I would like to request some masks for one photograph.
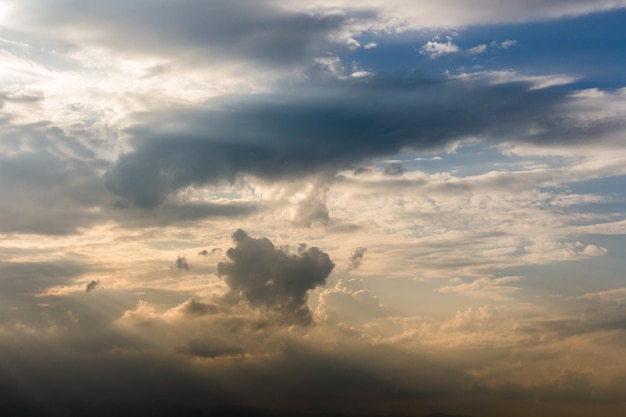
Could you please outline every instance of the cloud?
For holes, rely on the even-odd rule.
[[[204,256],[208,256],[209,254],[209,253],[206,249],[204,250],[203,250],[199,252],[198,251],[198,255]]]
[[[591,245],[586,245],[584,249],[583,248],[583,253],[586,255],[594,257],[595,256],[602,256],[607,254],[608,250],[605,248],[590,244]]]
[[[506,40],[500,43],[500,48],[504,49],[508,49],[512,47],[513,46],[517,45],[517,41],[515,40]]]
[[[308,192],[304,197],[299,199],[296,205],[293,217],[293,223],[298,226],[309,227],[317,223],[326,226],[332,225],[333,221],[330,217],[328,208],[326,204],[328,188],[322,185],[313,184],[310,188]]]
[[[144,300],[139,300],[135,309],[125,311],[121,319],[124,322],[131,324],[135,326],[153,326],[157,322],[161,320],[159,315],[153,305]]]
[[[384,172],[385,175],[394,176],[399,176],[403,175],[406,171],[406,168],[400,163],[394,162],[389,164],[385,167]]]
[[[153,54],[184,61],[212,63],[252,62],[267,67],[301,64],[336,48],[348,47],[347,41],[351,36],[344,34],[353,21],[367,20],[373,17],[370,12],[352,9],[338,10],[323,9],[317,12],[278,7],[274,1],[249,1],[233,2],[221,0],[206,2],[194,0],[182,0],[176,3],[166,0],[137,0],[130,9],[123,0],[112,0],[101,6],[89,1],[79,5],[69,0],[50,1],[46,0],[27,0],[15,6],[21,18],[20,25],[33,25],[69,39],[78,44],[90,43],[119,51]],[[110,19],[101,16],[116,16]]]
[[[91,280],[87,285],[85,289],[86,292],[90,292],[100,287],[100,281],[98,280]]]
[[[217,219],[244,218],[255,214],[265,209],[257,203],[241,201],[215,202],[196,201],[192,202],[168,202],[157,207],[153,207],[148,217],[145,211],[134,207],[124,200],[119,200],[112,204],[113,209],[107,213],[122,226],[129,228],[139,228],[155,226],[161,227],[174,226],[182,226],[206,219]],[[142,202],[144,197],[139,197]]]
[[[614,289],[587,293],[577,298],[586,299],[595,300],[603,302],[626,302],[626,288],[616,288]]]
[[[190,298],[190,299],[180,305],[176,307],[175,311],[177,311],[185,315],[200,316],[211,314],[215,314],[220,311],[219,307],[215,304],[209,303],[205,303],[195,300],[194,298]]]
[[[487,278],[479,278],[470,283],[463,283],[455,285],[450,285],[439,288],[437,291],[443,293],[455,293],[475,298],[508,299],[510,295],[520,290],[520,288],[508,284],[522,280],[522,277],[516,276],[509,276],[495,279]]]
[[[444,43],[434,39],[421,46],[419,50],[420,54],[426,55],[430,58],[437,58],[445,55],[459,52],[460,48],[449,39]]]
[[[85,274],[90,270],[90,265],[68,260],[56,260],[58,261],[38,262],[0,262],[0,273],[2,289],[2,293],[13,297],[22,296],[33,296],[55,285],[68,284],[75,278]]]
[[[23,125],[10,122],[0,128],[0,194],[7,196],[0,201],[0,233],[27,233],[61,235],[76,233],[78,228],[92,225],[102,220],[102,213],[99,208],[111,202],[111,195],[107,193],[102,180],[103,169],[108,166],[107,162],[96,157],[93,151],[80,138],[83,132],[66,132],[50,122],[44,121],[40,123]]]
[[[583,0],[532,0],[526,1],[504,0],[477,0],[469,2],[460,2],[453,0],[442,0],[437,2],[397,0],[363,0],[358,2],[358,7],[375,9],[383,22],[388,22],[389,26],[399,28],[424,29],[457,28],[462,27],[491,24],[515,23],[565,18],[612,10],[623,9],[626,5],[623,0],[599,0],[591,2]],[[346,0],[314,0],[314,4],[350,7],[354,2]]]
[[[478,55],[483,53],[487,51],[487,46],[486,44],[482,44],[468,49],[465,51],[471,55]]]
[[[365,253],[368,249],[363,247],[358,247],[353,250],[353,251],[351,255],[348,260],[348,268],[350,271],[357,270],[359,267],[364,257]]]
[[[364,288],[361,281],[353,280],[345,281],[340,279],[333,288],[325,289],[320,293],[318,303],[315,310],[315,317],[332,325],[342,324],[350,326],[361,326],[387,316],[388,313],[379,301],[377,297]]]
[[[308,291],[324,284],[334,265],[329,256],[316,247],[307,248],[305,244],[300,246],[297,254],[290,253],[285,249],[277,248],[266,238],[252,238],[242,230],[237,230],[233,235],[236,246],[225,252],[230,261],[219,263],[217,269],[219,275],[223,277],[230,289],[225,298],[236,302],[244,301],[255,307],[264,307],[279,314],[279,321],[289,324],[309,325],[312,321],[311,314],[306,304]]]
[[[246,175],[272,180],[293,179],[322,172],[353,168],[371,158],[394,154],[404,148],[419,150],[441,149],[451,142],[471,136],[500,141],[508,140],[550,143],[584,140],[605,122],[599,119],[595,127],[569,118],[566,125],[562,120],[559,106],[568,100],[568,93],[532,89],[523,81],[508,80],[494,85],[482,78],[429,79],[415,73],[374,76],[365,80],[337,80],[294,85],[272,94],[259,94],[218,99],[209,107],[184,108],[141,114],[129,132],[135,150],[121,155],[104,177],[108,189],[138,207],[151,208],[161,205],[174,193],[187,187],[232,182]],[[541,127],[540,137],[529,133],[531,127]]]
[[[174,268],[180,271],[185,271],[189,270],[189,266],[187,262],[185,257],[179,256],[178,256],[174,265]]]

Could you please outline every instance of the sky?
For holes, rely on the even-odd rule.
[[[281,0],[108,0],[0,0],[0,413],[4,416],[310,416],[448,416],[489,417],[614,416],[626,413],[626,108],[626,1],[620,0]]]

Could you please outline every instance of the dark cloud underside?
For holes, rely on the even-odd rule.
[[[233,98],[223,98],[210,109],[183,109],[165,114],[158,113],[141,115],[136,126],[130,130],[136,150],[120,156],[114,167],[106,173],[106,183],[109,190],[141,207],[153,207],[160,204],[171,194],[190,185],[212,184],[233,180],[242,175],[252,175],[271,180],[288,179],[319,172],[350,168],[371,158],[396,153],[403,149],[428,150],[441,149],[452,141],[470,137],[481,137],[491,141],[528,140],[550,142],[574,140],[570,138],[571,127],[564,129],[558,122],[560,105],[568,99],[566,93],[549,90],[531,89],[525,82],[493,85],[473,81],[428,79],[412,73],[377,77],[367,81],[338,81],[296,86],[297,90],[285,89],[283,93]],[[529,132],[531,128],[541,132],[542,138],[533,137]],[[581,125],[579,139],[589,129]]]

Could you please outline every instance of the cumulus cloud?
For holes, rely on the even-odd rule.
[[[420,54],[426,55],[430,58],[437,58],[447,54],[457,53],[461,49],[449,39],[445,42],[440,42],[437,38],[427,42],[419,50]]]
[[[160,317],[154,306],[145,300],[139,300],[135,309],[125,311],[121,319],[122,323],[127,323],[136,326],[141,326],[148,327],[153,326],[156,322],[160,321]]]
[[[315,317],[323,321],[333,324],[343,323],[352,326],[357,326],[366,324],[381,318],[386,317],[387,313],[377,297],[364,288],[361,281],[353,280],[345,281],[340,279],[333,288],[325,289],[320,293],[318,303],[315,310]]]
[[[230,289],[225,299],[236,302],[243,301],[255,307],[264,307],[279,314],[279,321],[286,324],[310,325],[312,321],[311,314],[306,304],[308,296],[307,292],[325,283],[328,276],[334,268],[334,264],[326,253],[315,247],[307,248],[305,244],[300,246],[297,253],[289,253],[287,249],[277,248],[268,238],[252,238],[244,230],[237,230],[232,236],[236,246],[225,252],[230,261],[218,263],[218,274],[223,277]]]

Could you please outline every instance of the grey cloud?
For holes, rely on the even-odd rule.
[[[70,26],[88,31],[90,35],[87,39],[113,48],[154,53],[186,60],[205,60],[215,62],[238,60],[253,61],[270,66],[297,63],[314,56],[327,53],[334,43],[333,36],[338,34],[349,23],[350,19],[372,17],[371,13],[351,11],[350,16],[328,13],[289,12],[272,1],[218,1],[185,0],[174,2],[167,0],[136,0],[130,7],[126,1],[116,0],[101,3],[91,2],[75,2],[68,0],[27,0],[21,4],[28,23],[54,30]]]
[[[105,188],[102,179],[102,174],[108,163],[95,157],[94,153],[87,145],[46,121],[37,124],[25,125],[6,124],[0,134],[0,193],[5,197],[0,202],[0,232],[9,233],[69,234],[76,232],[77,228],[87,226],[102,220],[102,215],[99,209],[113,202],[112,197]]]
[[[198,255],[204,256],[208,256],[209,252],[207,250],[203,250],[199,252],[198,251]]]
[[[174,267],[176,269],[180,271],[185,270],[189,270],[189,266],[187,262],[185,257],[179,256],[178,257],[175,262]]]
[[[98,280],[91,280],[87,285],[85,290],[87,291],[85,292],[90,292],[100,287],[100,281]]]
[[[326,202],[328,189],[324,187],[313,187],[308,195],[297,203],[295,214],[293,221],[295,225],[306,227],[311,227],[313,224],[318,223],[324,225],[333,225]]]
[[[61,260],[56,262],[0,262],[0,326],[7,322],[34,322],[45,319],[49,309],[44,300],[37,295],[54,286],[70,285],[74,280],[90,271],[89,265],[70,260]]]
[[[368,249],[363,247],[357,247],[359,248],[355,248],[348,260],[349,266],[349,270],[354,270],[358,269],[364,257],[365,253]]]
[[[623,338],[626,337],[626,306],[619,306],[605,311],[596,311],[589,309],[588,313],[582,317],[574,317],[561,319],[529,321],[521,323],[517,331],[522,334],[530,336],[542,341],[563,340],[572,337],[606,331],[615,331],[618,336]]]
[[[4,107],[3,106],[4,102],[17,103],[23,103],[30,104],[39,102],[44,100],[45,97],[41,93],[25,94],[12,94],[0,92],[0,108]]]
[[[402,164],[394,162],[395,163],[391,163],[385,167],[384,172],[385,175],[395,176],[399,176],[405,173],[406,169]]]
[[[125,227],[132,228],[138,228],[154,226],[163,227],[188,223],[208,218],[240,218],[255,214],[264,208],[258,204],[243,202],[216,203],[210,202],[179,203],[167,203],[157,207],[153,207],[150,212],[150,216],[146,216],[146,212],[130,205],[127,201],[120,200],[116,202],[110,214],[112,218]]]
[[[55,285],[60,285],[69,283],[73,279],[89,271],[89,267],[85,264],[65,260],[56,262],[0,262],[0,282],[3,294],[20,295],[33,295]]]
[[[292,254],[283,249],[275,247],[273,243],[266,238],[252,238],[242,230],[237,230],[233,235],[236,246],[227,251],[228,262],[218,263],[218,274],[224,278],[230,289],[225,298],[235,301],[243,300],[256,307],[265,307],[278,314],[280,323],[309,325],[312,321],[311,313],[306,304],[308,291],[324,284],[334,265],[329,256],[318,248],[301,245],[297,254]]]
[[[374,77],[370,80],[349,80],[314,83],[283,88],[279,93],[223,98],[214,102],[211,108],[190,108],[164,113],[139,114],[136,125],[128,131],[133,137],[134,151],[121,155],[113,167],[106,173],[105,180],[109,190],[140,207],[155,207],[164,202],[169,195],[187,186],[231,182],[243,175],[251,175],[270,180],[289,179],[317,173],[357,167],[361,163],[373,158],[396,153],[403,149],[428,150],[441,149],[452,141],[470,137],[482,137],[486,140],[539,140],[528,136],[530,128],[544,127],[551,131],[550,142],[568,141],[569,128],[563,131],[561,124],[550,122],[558,116],[559,106],[568,100],[567,93],[549,90],[533,89],[523,82],[495,85],[490,85],[478,80],[446,80],[428,79],[414,73]]]

